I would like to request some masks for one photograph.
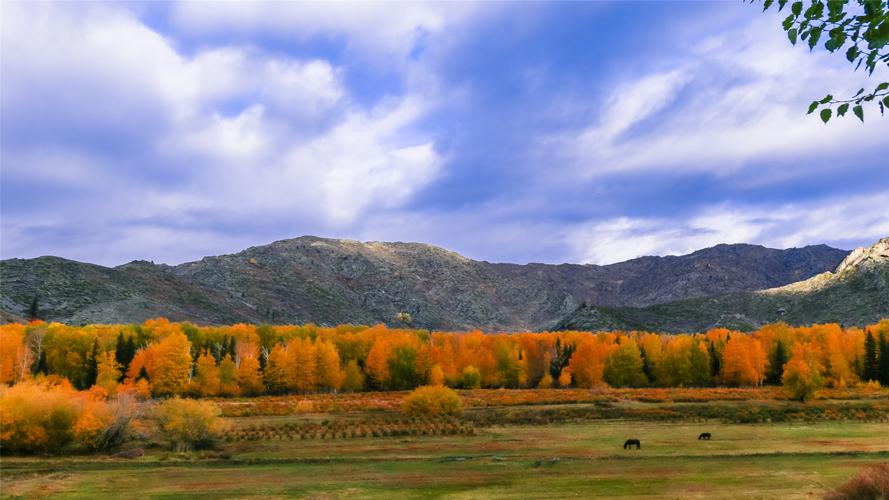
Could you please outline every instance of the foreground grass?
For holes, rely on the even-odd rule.
[[[884,423],[827,422],[811,424],[730,425],[711,422],[688,424],[616,421],[595,421],[541,426],[511,426],[483,428],[474,436],[393,437],[338,440],[257,441],[225,444],[221,450],[228,458],[201,458],[200,454],[175,455],[156,450],[136,461],[90,456],[58,458],[5,457],[0,464],[2,496],[66,498],[219,498],[226,497],[407,498],[435,496],[446,498],[526,498],[583,497],[810,498],[842,483],[864,465],[889,460],[889,426]],[[628,436],[642,440],[642,450],[624,451],[620,446]],[[698,432],[713,432],[713,441],[697,441]]]

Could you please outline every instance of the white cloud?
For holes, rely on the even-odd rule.
[[[266,1],[244,2],[216,2],[210,9],[204,1],[178,2],[174,7],[173,22],[180,30],[197,34],[232,33],[271,35],[287,39],[304,40],[315,37],[326,39],[344,39],[350,50],[382,58],[396,58],[396,62],[403,62],[414,48],[427,36],[445,33],[447,29],[469,20],[480,11],[489,7],[479,3],[429,2],[282,2]]]
[[[745,26],[701,42],[699,49],[683,55],[670,64],[670,69],[643,74],[634,79],[615,83],[616,90],[595,122],[583,130],[558,136],[550,145],[556,154],[565,149],[580,178],[588,179],[617,172],[638,171],[696,171],[723,174],[754,168],[757,162],[793,159],[799,161],[842,152],[850,148],[885,148],[885,124],[873,118],[862,125],[853,117],[832,121],[827,127],[815,116],[803,116],[809,101],[830,91],[838,95],[852,95],[865,77],[862,73],[854,73],[841,54],[831,54],[790,46],[773,17],[762,16]],[[869,81],[878,81],[879,74]]]
[[[566,230],[565,242],[573,250],[576,261],[603,264],[618,262],[646,255],[680,255],[721,243],[755,243],[777,248],[786,248],[813,244],[869,240],[875,241],[889,234],[889,211],[879,209],[889,197],[889,191],[846,199],[835,198],[804,203],[749,207],[745,206],[720,205],[707,207],[686,219],[621,217],[580,226]]]
[[[342,71],[329,61],[266,54],[253,47],[230,45],[202,48],[192,55],[179,51],[173,42],[141,22],[133,13],[116,5],[50,4],[3,4],[2,46],[3,72],[2,98],[4,129],[16,132],[4,137],[3,180],[30,183],[49,181],[69,189],[78,184],[79,198],[35,207],[27,213],[5,213],[3,220],[4,239],[22,239],[4,247],[4,258],[11,249],[28,248],[29,229],[80,225],[106,228],[136,220],[118,245],[151,244],[152,236],[177,229],[143,221],[174,217],[187,222],[192,211],[216,215],[206,226],[228,218],[291,217],[294,221],[349,224],[369,209],[399,207],[435,177],[442,162],[431,139],[413,128],[435,101],[434,97],[413,92],[391,97],[369,110],[358,104],[342,81]],[[153,245],[164,256],[168,250],[160,240]],[[422,21],[432,27],[439,26],[433,17]],[[134,255],[145,255],[142,249],[130,248]],[[181,230],[184,239],[195,230]]]

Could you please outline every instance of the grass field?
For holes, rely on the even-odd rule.
[[[816,498],[846,480],[867,464],[889,461],[889,424],[881,421],[833,421],[736,424],[707,420],[673,422],[597,419],[536,424],[476,426],[471,434],[437,435],[389,435],[377,437],[317,438],[302,439],[297,435],[225,441],[214,451],[177,454],[158,448],[148,448],[146,457],[134,460],[89,455],[61,457],[4,457],[1,464],[3,497],[96,498],[220,498],[224,497],[403,498],[425,497],[460,498],[658,497],[663,498]],[[227,418],[233,428],[281,428],[316,420],[331,422],[360,418],[385,418],[389,411],[351,411],[339,413],[274,415]],[[642,450],[622,450],[623,440],[631,437],[641,439]],[[698,433],[711,431],[713,441],[697,441]],[[532,405],[516,404],[505,408],[522,410]],[[567,407],[582,405],[568,398]]]

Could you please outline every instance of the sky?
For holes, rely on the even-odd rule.
[[[889,121],[869,108],[863,124],[850,117],[825,124],[805,112],[809,102],[826,94],[849,95],[887,75],[883,67],[871,78],[853,69],[842,55],[790,45],[780,26],[782,16],[743,2],[669,2],[561,3],[263,3],[153,2],[147,3],[3,2],[0,41],[0,258],[52,255],[109,266],[139,259],[175,264],[302,235],[364,240],[425,242],[485,261],[607,264],[645,255],[683,254],[720,243],[754,243],[781,249],[823,243],[849,250],[889,235]]]

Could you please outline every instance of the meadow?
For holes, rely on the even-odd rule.
[[[466,498],[588,497],[795,498],[820,497],[856,474],[863,466],[889,461],[889,391],[882,389],[825,390],[807,404],[791,401],[774,388],[712,389],[492,390],[459,391],[465,408],[460,417],[409,417],[399,409],[405,392],[272,396],[218,400],[226,427],[213,449],[176,453],[146,437],[123,446],[144,448],[145,456],[129,460],[101,454],[54,456],[4,456],[0,466],[4,498],[120,498],[131,494],[149,498],[291,497],[336,498],[412,498],[417,497]],[[621,445],[627,437],[641,439],[641,450],[624,450]],[[698,433],[707,431],[714,435],[711,441],[698,441]]]

